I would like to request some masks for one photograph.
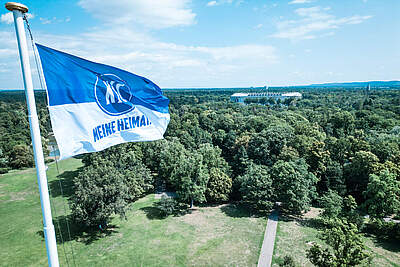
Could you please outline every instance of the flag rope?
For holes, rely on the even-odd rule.
[[[39,62],[37,57],[37,53],[35,48],[33,36],[30,27],[26,14],[24,12],[23,18],[26,23],[27,30],[28,30],[31,41],[32,48],[35,60],[35,64],[36,66],[41,89],[45,90],[44,85],[43,87],[44,81],[44,77],[42,77],[42,73],[40,71]],[[67,215],[64,198],[62,183],[59,177],[60,174],[56,155],[54,155],[57,171],[57,178],[60,189],[60,192],[63,203],[64,209],[65,221],[66,223],[69,240],[72,241],[70,230],[69,221]],[[70,266],[67,254],[65,250],[64,241],[60,225],[60,221],[57,219],[58,230],[61,240],[63,248],[64,255],[66,259],[67,266]],[[73,260],[74,266],[76,266],[74,251],[71,242],[69,242]],[[55,205],[51,201],[50,203],[51,207],[54,211],[55,217],[57,217],[57,213]],[[45,93],[45,103],[48,107],[47,98]],[[51,196],[51,190],[49,186],[49,192]],[[54,152],[54,146],[52,146],[53,150]]]

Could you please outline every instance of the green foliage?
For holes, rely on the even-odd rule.
[[[271,165],[274,163],[284,147],[290,142],[294,132],[293,128],[288,125],[284,124],[277,124],[279,125],[271,126],[259,133],[253,135],[249,142],[248,149],[248,153],[249,157],[259,164],[267,165]]]
[[[166,217],[170,215],[175,215],[184,214],[187,210],[189,205],[181,203],[172,198],[164,196],[163,195],[159,202],[154,202],[154,206],[160,210],[161,216]]]
[[[197,152],[202,155],[203,163],[205,167],[208,171],[209,178],[206,191],[206,200],[211,203],[215,202],[228,201],[232,186],[232,180],[229,176],[229,165],[221,155],[221,149],[210,144],[201,144]]]
[[[31,139],[29,127],[29,123],[25,101],[24,91],[20,91],[18,92],[0,92],[0,150],[2,151],[2,155],[0,155],[0,169],[4,172],[9,169],[16,169],[28,167],[32,167],[34,164],[32,147],[31,146]],[[47,155],[46,139],[47,135],[50,130],[50,126],[47,109],[44,101],[46,95],[42,92],[35,92],[36,97],[36,101],[42,138],[43,148],[45,155]]]
[[[336,191],[339,195],[344,196],[346,193],[346,186],[343,175],[343,171],[342,167],[339,162],[334,161],[330,159],[327,163],[326,171],[325,172],[321,179],[320,184],[320,188],[324,191],[330,189]]]
[[[336,136],[340,136],[347,135],[351,134],[354,129],[355,123],[355,119],[353,115],[350,112],[346,111],[339,111],[331,115],[330,121],[329,121],[332,125],[333,130],[334,128],[334,135]]]
[[[247,169],[244,175],[237,178],[240,185],[240,192],[242,196],[243,201],[247,203],[255,209],[262,213],[268,212],[272,209],[274,202],[275,197],[272,185],[272,181],[269,173],[270,171],[268,167],[261,165],[254,164],[250,164]]]
[[[232,186],[232,179],[220,169],[214,167],[210,169],[209,176],[209,180],[207,186],[207,188],[205,194],[207,202],[212,203],[228,201]]]
[[[327,193],[322,196],[320,200],[320,204],[323,209],[323,211],[321,215],[322,217],[331,218],[337,218],[342,211],[343,201],[342,197],[336,192],[331,190],[330,189]]]
[[[166,181],[171,184],[174,183],[172,176],[173,171],[178,168],[180,164],[180,159],[185,156],[187,152],[184,146],[176,139],[170,139],[172,140],[165,141],[159,155],[158,154],[159,161],[159,165],[158,169],[160,177]]]
[[[279,264],[280,267],[295,267],[296,265],[294,260],[292,256],[286,255],[285,257],[284,255],[283,261],[280,263]]]
[[[377,219],[381,219],[387,216],[390,216],[400,211],[400,181],[397,181],[395,175],[386,170],[383,170],[378,175],[372,174],[370,176],[370,180],[367,187],[366,191],[364,192],[364,196],[366,200],[363,206],[367,213],[373,218]]]
[[[32,167],[34,162],[32,149],[27,145],[21,144],[17,145],[15,145],[11,150],[9,156],[9,163],[11,167],[12,168],[17,169],[27,167]]]
[[[366,226],[365,232],[369,234],[372,234],[378,237],[379,239],[389,241],[399,242],[400,240],[400,223],[393,221],[375,220],[371,220]]]
[[[122,174],[118,171],[108,162],[104,162],[103,166],[86,166],[74,180],[75,192],[71,200],[71,207],[74,220],[87,226],[107,225],[110,220],[112,215],[117,214],[124,218],[130,196],[129,193],[129,188],[124,181]]]
[[[362,192],[363,192],[367,189],[367,185],[369,181],[369,176],[374,173],[378,170],[378,166],[379,160],[376,155],[370,152],[366,151],[357,151],[352,159],[351,157],[351,163],[345,166],[345,171],[347,178],[347,182],[346,180],[348,190],[350,194],[354,195],[358,201],[363,200],[362,196]]]
[[[132,146],[128,144],[120,146],[116,146],[97,153],[87,154],[83,161],[85,166],[74,180],[74,186],[75,192],[71,200],[71,208],[74,219],[78,222],[87,226],[106,225],[114,214],[124,217],[128,204],[136,200],[153,189],[153,178],[148,170],[136,156]]]
[[[6,155],[4,155],[2,150],[0,148],[0,174],[2,174],[7,173],[9,169],[8,169],[7,165],[8,167],[8,159]]]
[[[8,159],[3,153],[2,149],[0,149],[0,168],[6,168],[8,164]]]
[[[370,261],[370,255],[365,251],[366,247],[363,242],[363,240],[355,225],[344,220],[336,220],[334,226],[323,231],[321,237],[330,248],[322,248],[319,244],[314,244],[307,252],[307,257],[314,265],[322,267],[335,266],[354,266]]]
[[[178,159],[180,164],[171,172],[171,180],[176,190],[178,197],[183,201],[190,201],[190,206],[192,207],[194,202],[201,203],[206,201],[205,193],[207,188],[207,184],[209,179],[208,171],[203,163],[203,159],[202,155],[195,152],[183,154]]]
[[[286,162],[279,160],[271,167],[270,174],[273,182],[272,186],[275,191],[277,201],[282,202],[282,208],[299,215],[303,211],[308,210],[312,200],[315,196],[316,191],[315,186],[317,180],[314,174],[310,173],[307,168],[307,165],[303,159],[298,159],[298,160]]]
[[[154,190],[154,185],[166,185],[167,190],[178,192],[180,201],[213,202],[247,199],[254,204],[259,201],[249,195],[249,191],[259,192],[254,186],[248,191],[240,190],[245,176],[250,185],[260,185],[259,195],[268,196],[260,206],[263,210],[275,201],[281,201],[288,212],[297,213],[307,209],[310,202],[334,191],[343,198],[341,215],[360,226],[361,222],[354,199],[361,205],[369,198],[366,194],[370,180],[372,174],[379,176],[379,172],[386,169],[400,181],[400,149],[399,145],[400,109],[400,92],[395,90],[371,90],[366,97],[362,90],[332,89],[309,89],[303,92],[303,99],[284,101],[285,106],[260,98],[261,105],[241,105],[229,102],[229,96],[237,90],[195,90],[165,91],[170,99],[171,121],[165,135],[165,140],[133,144],[121,144],[105,151],[84,156],[85,168],[91,166],[108,166],[118,173],[128,189],[127,202],[131,202],[147,192]],[[19,168],[33,165],[30,136],[23,92],[0,92],[0,172],[5,172],[12,168]],[[47,136],[51,131],[44,93],[38,99],[38,111],[45,151]],[[251,161],[269,171],[266,183],[254,172],[254,178],[249,179]],[[264,188],[265,184],[271,184],[269,189]],[[274,88],[280,92],[285,89]]]

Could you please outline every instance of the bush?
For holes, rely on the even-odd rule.
[[[280,263],[279,264],[280,267],[295,267],[296,265],[294,260],[292,256],[286,255],[285,257],[284,255],[283,261]]]
[[[336,220],[334,224],[323,231],[321,237],[330,248],[324,248],[315,242],[311,248],[307,250],[307,258],[316,266],[324,267],[329,266],[354,266],[365,263],[370,263],[371,258],[370,254],[366,251],[366,247],[364,243],[362,235],[358,231],[357,226],[345,220]]]
[[[158,202],[154,203],[154,206],[158,208],[160,211],[161,216],[166,217],[170,215],[177,215],[185,213],[188,209],[188,205],[183,203],[181,203],[172,198],[164,196],[162,196],[161,200]]]
[[[320,200],[320,204],[323,209],[322,216],[322,217],[329,218],[336,218],[342,212],[343,200],[341,196],[334,191],[330,190],[328,190],[328,192],[321,197]]]

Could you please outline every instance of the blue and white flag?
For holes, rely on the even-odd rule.
[[[125,142],[148,141],[162,139],[170,119],[168,108],[169,100],[163,95],[161,90],[156,84],[145,78],[117,68],[93,62],[40,45],[36,44],[40,57],[46,83],[50,116],[53,130],[60,153],[60,159],[64,159],[78,154],[99,151],[111,146]]]

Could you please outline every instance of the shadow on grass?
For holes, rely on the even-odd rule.
[[[289,222],[296,221],[300,226],[312,228],[319,230],[325,229],[324,228],[324,223],[318,218],[304,218],[299,215],[294,215],[286,213],[282,213],[281,215],[280,213],[279,219],[280,221]]]
[[[171,215],[175,217],[183,216],[192,212],[192,209],[188,209],[187,205],[183,204],[182,205],[178,205],[175,209],[168,214],[164,213],[157,205],[159,203],[155,203],[155,206],[151,207],[144,207],[139,210],[141,210],[145,212],[147,218],[151,220],[161,220],[166,218]]]
[[[73,180],[78,174],[81,170],[82,167],[81,167],[74,171],[65,171],[59,175],[58,175],[56,179],[53,180],[48,183],[50,191],[51,191],[51,195],[53,198],[56,197],[63,195],[63,196],[68,198],[69,197],[74,193]],[[62,187],[61,189],[60,184],[60,182]]]
[[[156,207],[144,207],[139,210],[141,210],[145,212],[147,218],[151,220],[161,220],[166,218],[168,216],[164,216],[162,212]]]
[[[374,244],[379,247],[381,247],[389,251],[397,253],[400,253],[400,244],[398,240],[392,239],[383,239],[378,237],[374,237],[373,240]]]
[[[221,207],[221,211],[227,215],[227,216],[235,218],[252,217],[266,217],[265,214],[261,214],[256,212],[246,205],[245,204],[235,203],[230,203],[232,204],[227,204]]]
[[[363,231],[366,236],[369,236],[377,247],[381,247],[392,252],[399,253],[400,251],[400,246],[399,237],[400,233],[395,233],[399,230],[396,231],[395,227],[399,227],[398,229],[400,229],[400,226],[392,223],[387,223],[380,225],[377,223],[366,223]]]
[[[319,230],[323,229],[325,226],[323,222],[318,218],[312,218],[302,219],[302,218],[298,220],[298,223],[302,226],[303,226],[316,229]]]
[[[108,225],[107,228],[100,229],[98,228],[92,228],[77,224],[68,216],[59,216],[53,220],[56,233],[57,243],[61,244],[70,241],[74,240],[88,245],[99,239],[112,235],[118,232],[117,230],[119,227],[115,225]],[[43,230],[35,232],[40,236],[44,238]],[[69,230],[67,226],[67,221],[68,219]]]

